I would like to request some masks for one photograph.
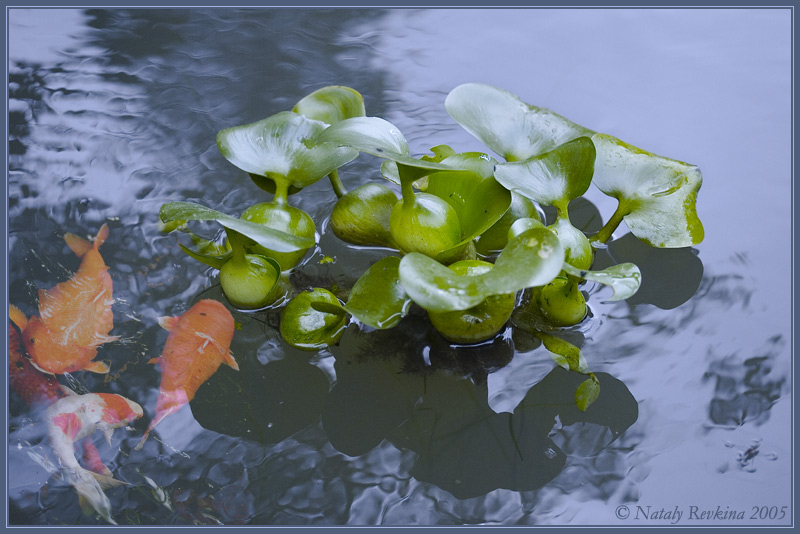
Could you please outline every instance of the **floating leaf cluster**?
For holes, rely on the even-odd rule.
[[[587,129],[547,109],[529,105],[507,91],[483,84],[467,83],[452,90],[443,105],[453,119],[494,153],[458,152],[446,144],[432,147],[429,155],[413,156],[406,138],[395,125],[382,118],[367,115],[361,94],[349,87],[327,86],[306,96],[293,107],[256,122],[221,130],[216,138],[220,153],[274,199],[245,207],[237,218],[191,202],[164,203],[159,214],[165,229],[189,231],[197,250],[180,245],[190,257],[219,270],[220,285],[229,303],[242,310],[281,309],[280,333],[287,344],[302,350],[320,350],[337,343],[348,324],[382,330],[397,326],[415,306],[425,310],[433,327],[453,345],[479,344],[498,336],[509,323],[540,339],[557,364],[588,377],[576,391],[575,402],[584,411],[599,395],[599,384],[578,347],[559,337],[559,332],[591,319],[583,286],[589,282],[612,288],[611,302],[633,297],[642,282],[639,267],[628,262],[592,271],[596,248],[613,241],[613,234],[623,220],[634,236],[653,248],[682,248],[701,243],[704,231],[694,204],[703,179],[697,166],[652,154],[609,135]],[[357,254],[360,247],[377,247],[387,254],[361,274],[343,302],[328,288],[306,288],[295,294],[289,277],[317,242],[316,226],[310,215],[289,204],[289,198],[327,175],[337,199],[330,211],[330,229]],[[618,201],[618,207],[596,234],[588,235],[572,224],[569,203],[585,195],[592,185]],[[363,153],[378,159],[384,182],[366,182],[347,192],[338,175],[339,169]],[[190,233],[185,221],[215,221],[225,229],[226,242],[216,245]],[[544,209],[555,212],[548,223]]]

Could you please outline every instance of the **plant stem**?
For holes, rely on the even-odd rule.
[[[600,231],[588,240],[593,243],[595,242],[606,243],[622,221],[625,215],[630,214],[630,209],[621,202],[610,219],[606,223]]]
[[[288,205],[288,199],[290,183],[286,178],[282,177],[272,177],[275,184],[275,192],[274,196],[273,201],[276,205],[283,206]]]
[[[399,178],[401,183],[401,191],[404,204],[408,205],[416,201],[416,199],[413,187],[414,178],[414,174],[409,172],[405,166],[398,163],[397,165]]]
[[[232,261],[239,262],[243,260],[246,253],[246,238],[236,231],[226,228],[226,233],[228,241],[231,247],[232,255]]]
[[[343,184],[338,174],[338,170],[333,170],[328,176],[334,192],[338,198],[342,198],[346,193],[347,195],[347,190]]]

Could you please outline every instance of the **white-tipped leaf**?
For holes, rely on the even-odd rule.
[[[566,272],[572,275],[608,286],[612,289],[613,294],[609,301],[615,301],[624,300],[634,295],[638,290],[641,284],[641,273],[639,268],[633,263],[623,263],[615,265],[599,271],[580,270],[566,263],[563,266]]]
[[[581,136],[591,136],[594,132],[572,122],[548,109],[527,104],[508,91],[484,84],[468,83],[457,87],[450,92],[445,101],[445,108],[450,116],[476,138],[508,161],[521,161],[551,150],[564,143]]]
[[[276,181],[287,181],[292,186],[299,188],[305,187],[317,181],[357,157],[358,152],[350,148],[314,143],[315,137],[326,128],[327,124],[290,111],[284,111],[254,123],[233,127],[220,131],[217,136],[217,145],[223,156],[236,166],[250,174],[266,177]]]
[[[606,194],[618,199],[627,226],[635,236],[652,246],[663,248],[676,248],[699,244],[704,238],[704,229],[696,211],[696,195],[702,184],[702,174],[697,166],[653,154],[628,144],[610,135],[596,134],[592,138],[597,150],[594,181],[598,188]]]

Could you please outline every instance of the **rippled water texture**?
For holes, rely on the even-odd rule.
[[[680,509],[687,525],[689,509],[744,511],[745,518],[724,524],[788,524],[792,517],[791,72],[790,10],[231,10],[10,10],[8,229],[9,300],[28,314],[36,313],[36,290],[69,278],[79,262],[62,241],[66,231],[89,237],[106,221],[111,235],[101,250],[114,282],[114,333],[122,338],[99,351],[112,368],[108,378],[77,372],[74,387],[126,395],[146,408],[133,433],[118,429],[110,445],[95,435],[102,459],[127,486],[107,491],[119,524],[386,525],[494,524],[635,525],[671,523],[634,516],[640,510]],[[183,313],[200,296],[224,301],[214,273],[181,254],[176,236],[160,234],[156,215],[162,203],[173,200],[198,201],[227,213],[239,213],[263,192],[224,159],[214,143],[217,131],[286,110],[311,91],[329,84],[349,85],[363,94],[368,114],[387,118],[404,132],[415,155],[444,142],[460,151],[486,150],[448,117],[443,104],[448,91],[466,81],[492,84],[595,130],[606,132],[658,154],[700,165],[705,180],[697,200],[707,239],[694,249],[652,251],[621,230],[598,262],[634,261],[642,267],[646,283],[629,303],[604,303],[602,291],[589,299],[594,319],[573,336],[601,381],[602,395],[585,414],[576,409],[571,396],[582,378],[558,368],[534,338],[509,330],[492,344],[463,352],[447,346],[416,313],[388,332],[364,332],[351,324],[338,347],[305,354],[282,343],[274,315],[235,313],[240,326],[231,345],[241,371],[224,367],[200,390],[194,402],[160,425],[142,451],[132,449],[154,412],[159,374],[146,360],[158,356],[166,338],[156,318]],[[75,492],[51,472],[54,459],[38,417],[10,393],[8,420],[8,491],[10,524],[103,524],[81,513]],[[291,279],[297,291],[313,285],[347,291],[360,273],[383,253],[348,247],[325,229],[335,196],[324,179],[291,199],[318,223],[319,245]],[[380,178],[375,159],[363,156],[340,171],[347,187]],[[592,187],[578,212],[609,218],[615,203]],[[787,506],[783,520],[750,520],[754,508]],[[758,454],[741,460],[740,454],[756,443]]]

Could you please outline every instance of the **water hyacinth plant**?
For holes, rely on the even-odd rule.
[[[256,122],[221,130],[216,138],[220,153],[235,166],[248,174],[257,186],[273,195],[272,200],[245,207],[237,218],[188,202],[171,202],[161,207],[161,221],[169,231],[188,221],[215,221],[224,227],[228,239],[223,247],[192,236],[198,251],[180,246],[190,256],[218,270],[222,290],[232,305],[242,310],[281,309],[280,334],[288,346],[314,352],[336,344],[349,324],[365,329],[387,330],[396,326],[415,308],[426,312],[430,325],[453,347],[467,347],[493,340],[509,325],[538,338],[557,364],[587,377],[575,393],[576,404],[583,411],[599,396],[599,384],[581,350],[559,334],[592,318],[585,298],[597,284],[611,287],[611,302],[634,296],[641,283],[641,273],[634,263],[622,263],[593,270],[596,247],[609,243],[622,220],[636,237],[651,247],[678,248],[700,244],[704,230],[694,207],[702,179],[698,167],[652,154],[612,137],[576,124],[549,110],[526,104],[515,95],[489,85],[470,83],[456,87],[443,102],[449,115],[495,154],[457,151],[448,145],[433,146],[428,155],[414,156],[403,133],[386,119],[367,115],[361,95],[347,86],[326,86],[301,99],[291,111],[282,111]],[[336,198],[329,212],[331,231],[356,254],[362,246],[385,251],[384,257],[360,274],[341,301],[339,288],[292,288],[289,276],[316,242],[316,226],[308,213],[289,205],[289,198],[327,175]],[[584,196],[592,184],[620,203],[599,231],[591,236],[572,224],[569,203]],[[366,182],[347,192],[339,177],[339,169],[362,153],[374,158],[385,182]],[[544,209],[555,213],[548,222]]]

